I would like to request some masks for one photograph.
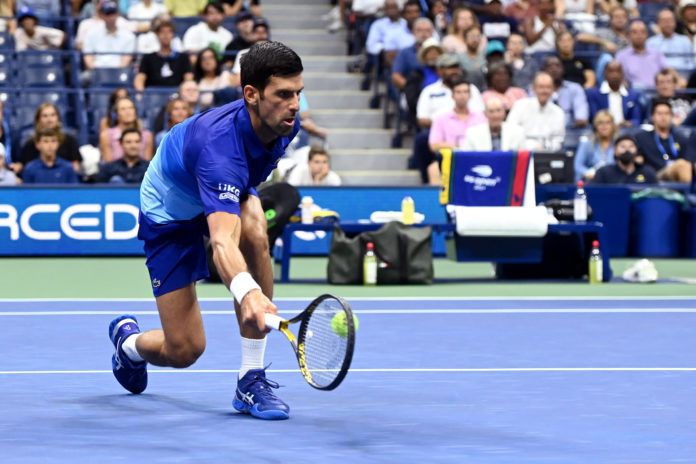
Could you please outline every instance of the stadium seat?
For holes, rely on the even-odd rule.
[[[0,33],[0,50],[14,50],[15,47],[14,42],[12,35],[6,32],[2,32],[4,33]]]
[[[17,83],[26,86],[56,87],[57,86],[64,86],[64,76],[62,66],[58,65],[43,67],[19,67],[17,79]]]
[[[4,87],[11,86],[13,82],[12,65],[12,55],[8,53],[0,53],[0,86]]]
[[[107,88],[124,87],[131,88],[134,75],[133,69],[130,67],[125,68],[97,68],[92,71],[90,83],[91,87],[109,87]]]

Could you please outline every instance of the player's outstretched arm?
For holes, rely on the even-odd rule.
[[[243,336],[260,335],[267,332],[264,315],[266,313],[277,314],[277,308],[262,292],[259,286],[250,275],[244,258],[239,248],[241,232],[241,222],[240,217],[234,214],[223,212],[214,212],[207,216],[214,262],[224,284],[229,288],[240,305],[240,309],[237,315],[241,331]]]

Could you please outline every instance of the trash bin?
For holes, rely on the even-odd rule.
[[[681,213],[682,203],[671,199],[646,197],[633,202],[631,209],[631,255],[641,257],[675,257],[680,255],[681,233]]]

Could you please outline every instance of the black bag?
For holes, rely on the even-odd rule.
[[[432,227],[413,227],[404,225],[400,222],[393,221],[386,224],[377,231],[365,232],[349,238],[338,224],[334,225],[332,240],[327,268],[327,278],[330,284],[361,284],[363,280],[363,260],[367,243],[372,241],[378,261],[377,284],[431,284],[433,280],[433,268],[431,239]]]
[[[300,200],[300,196],[298,191],[294,186],[281,182],[264,185],[257,190],[266,216],[267,224],[267,231],[271,253],[276,240],[281,234],[285,226],[290,220],[297,210]],[[222,281],[213,260],[213,252],[207,237],[205,241],[207,255],[208,267],[210,275],[208,280],[218,282]]]

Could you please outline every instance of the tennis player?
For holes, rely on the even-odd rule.
[[[273,279],[266,230],[266,219],[255,187],[267,178],[299,129],[299,97],[303,87],[301,58],[292,50],[277,41],[254,45],[243,58],[241,72],[243,99],[192,117],[173,127],[163,140],[146,173],[140,192],[139,238],[144,241],[146,261],[163,329],[140,332],[135,316],[124,315],[111,322],[108,333],[116,349],[112,359],[114,376],[131,393],[141,393],[147,386],[147,364],[184,368],[193,364],[204,351],[206,340],[194,282],[208,276],[203,235],[209,235],[216,267],[233,296],[241,337],[241,365],[233,407],[239,411],[263,419],[287,419],[290,407],[274,394],[278,384],[266,378],[264,364],[266,341],[265,313],[277,314],[277,307],[272,303]]]

